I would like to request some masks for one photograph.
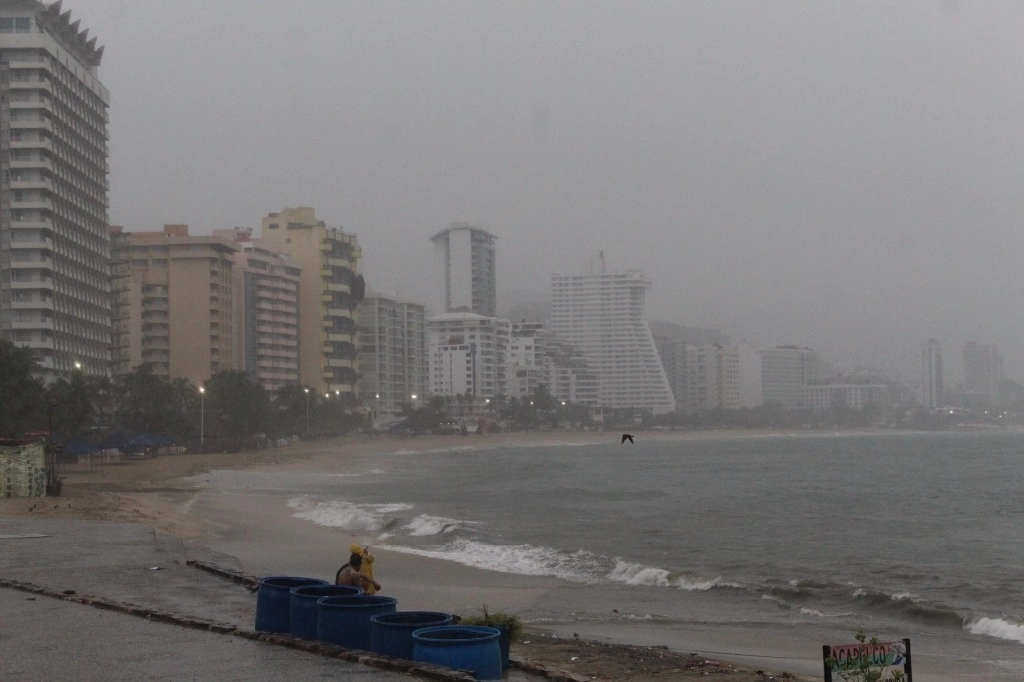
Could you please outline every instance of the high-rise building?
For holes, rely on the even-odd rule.
[[[685,392],[686,397],[681,409],[685,412],[700,412],[706,410],[752,408],[763,404],[763,378],[760,352],[748,343],[742,342],[735,345],[710,344],[692,345],[686,347]]]
[[[933,409],[943,405],[943,376],[942,343],[932,337],[922,345],[921,403],[925,408]]]
[[[148,365],[154,375],[165,379],[184,378],[199,386],[219,370],[237,369],[236,346],[235,254],[239,247],[223,238],[211,236],[189,236],[188,225],[165,225],[162,232],[125,232],[115,225],[110,228],[113,243],[115,307],[117,323],[114,329],[115,374],[124,374],[141,365]]]
[[[687,344],[685,340],[664,335],[655,334],[653,336],[658,353],[675,399],[677,410],[686,411],[687,397],[686,393],[687,389],[686,378]]]
[[[299,332],[298,325],[300,268],[286,255],[254,241],[251,228],[233,228],[214,231],[214,235],[237,244],[234,288],[237,306],[236,359],[237,368],[245,372],[256,383],[271,392],[299,381]]]
[[[47,379],[66,375],[77,367],[92,375],[109,375],[111,334],[110,244],[107,232],[107,132],[109,93],[97,77],[103,50],[57,1],[47,6],[34,0],[1,0],[0,5],[0,337],[33,350]]]
[[[526,398],[532,395],[543,385],[550,391],[550,381],[547,360],[546,332],[542,323],[514,322],[511,327],[506,375],[507,379],[507,396],[513,398]]]
[[[360,361],[359,396],[365,405],[371,406],[380,413],[395,414],[399,412],[403,403],[409,403],[412,395],[425,395],[427,388],[427,362],[425,312],[424,305],[371,293],[360,303],[358,311],[358,349]]]
[[[630,408],[649,410],[658,415],[675,410],[675,401],[645,316],[645,290],[651,286],[651,280],[640,271],[607,272],[602,253],[600,266],[587,273],[576,275],[552,274],[552,307],[550,325],[552,333],[579,350],[586,358],[599,379],[601,407]]]
[[[434,247],[436,283],[434,288],[437,298],[432,313],[437,314],[452,312],[470,312],[489,317],[496,316],[496,277],[495,236],[481,228],[462,223],[452,223],[448,229],[439,232],[431,237]]]
[[[358,271],[361,250],[355,236],[332,227],[317,219],[313,208],[297,207],[270,214],[262,219],[262,244],[287,255],[302,269],[299,296],[299,339],[300,381],[320,394],[339,394],[344,400],[355,401],[357,388],[358,362],[356,347],[356,310],[365,293],[365,283]]]
[[[546,349],[548,360],[549,391],[557,400],[591,407],[600,405],[600,383],[596,372],[592,370],[588,361],[582,353],[571,345],[549,334],[546,340]]]
[[[809,348],[788,345],[760,350],[762,373],[762,385],[763,405],[773,405],[787,409],[805,409],[805,386],[818,383],[821,364],[818,354]]]
[[[506,395],[506,367],[510,330],[509,320],[483,316],[467,312],[454,312],[428,318],[427,323],[429,366],[429,393],[436,396],[467,396],[471,398],[492,399],[499,395]]]
[[[995,345],[991,344],[982,344],[972,341],[965,344],[963,351],[964,381],[964,388],[967,398],[978,403],[988,405],[995,405],[999,403],[1002,360]]]

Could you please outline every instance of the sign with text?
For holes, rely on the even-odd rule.
[[[825,682],[834,682],[833,674],[852,672],[866,665],[879,669],[893,667],[902,667],[907,682],[912,682],[910,651],[910,639],[906,638],[900,641],[884,642],[867,642],[844,645],[823,645],[823,653]],[[892,676],[882,676],[881,682],[891,680]]]

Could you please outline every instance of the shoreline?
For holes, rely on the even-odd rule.
[[[405,438],[350,438],[292,443],[286,446],[242,453],[169,455],[121,464],[106,464],[65,475],[63,497],[0,501],[0,515],[34,515],[141,523],[237,559],[244,566],[262,574],[308,574],[309,566],[329,566],[332,574],[337,557],[337,529],[314,528],[299,519],[284,518],[253,499],[219,499],[220,508],[194,508],[204,489],[202,482],[184,480],[214,470],[286,472],[338,471],[352,455],[411,454],[441,450],[607,443],[620,435],[614,432],[531,432],[525,433]],[[811,633],[773,631],[768,644],[763,626],[727,627],[708,622],[687,624],[688,636],[665,647],[665,635],[657,625],[638,623],[526,623],[529,634],[517,648],[524,658],[541,655],[558,658],[556,669],[593,675],[595,670],[586,666],[596,652],[619,647],[616,665],[602,657],[603,665],[617,668],[599,673],[621,679],[638,656],[646,661],[646,674],[673,672],[669,679],[690,679],[709,669],[689,663],[682,673],[680,656],[700,651],[705,659],[728,660],[715,675],[724,681],[760,679],[752,668],[773,670],[777,665],[798,674],[788,679],[818,679],[821,659],[792,664],[799,651],[807,651],[805,635],[818,642]],[[499,604],[513,613],[545,598],[551,589],[574,591],[574,586],[552,587],[553,579],[476,569],[453,562],[377,549],[386,594],[395,591],[404,608],[443,609],[466,615],[481,604]],[[801,431],[738,431],[640,432],[635,436],[649,440],[687,440],[836,434]],[[585,588],[580,588],[574,599],[584,599]],[[566,655],[577,648],[588,655]],[[777,657],[752,652],[776,651]],[[658,668],[653,659],[661,660],[667,668]],[[440,577],[425,581],[424,575]]]

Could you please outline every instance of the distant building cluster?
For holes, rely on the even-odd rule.
[[[286,208],[262,217],[258,234],[249,228],[214,229],[210,235],[192,235],[188,225],[168,224],[159,231],[139,231],[108,225],[108,92],[97,76],[104,49],[59,5],[26,0],[0,1],[0,338],[34,350],[46,379],[66,377],[76,368],[91,375],[118,376],[143,365],[166,380],[185,379],[200,385],[220,370],[241,370],[270,392],[295,384],[391,415],[437,396],[456,399],[464,414],[481,413],[493,400],[528,400],[544,391],[557,402],[596,409],[629,409],[651,414],[694,414],[765,407],[816,412],[883,405],[896,400],[891,383],[874,374],[833,371],[812,349],[792,344],[760,349],[747,342],[731,343],[720,334],[661,326],[654,331],[645,311],[645,292],[656,284],[640,269],[609,269],[602,252],[583,272],[551,275],[549,312],[544,320],[516,320],[498,316],[496,236],[480,226],[457,222],[428,237],[433,251],[432,287],[421,302],[383,295],[381,285],[368,293],[360,271],[361,249],[355,235],[319,219],[312,207]],[[954,388],[944,381],[942,343],[931,338],[922,345],[918,403],[926,409],[996,406],[1000,400],[1002,360],[995,346],[970,342],[963,347],[963,384]]]

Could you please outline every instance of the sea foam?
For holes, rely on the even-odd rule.
[[[421,514],[417,516],[404,527],[410,536],[431,536],[443,533],[450,533],[467,525],[473,525],[469,522],[442,517]]]
[[[965,629],[972,634],[983,635],[1017,642],[1024,643],[1024,625],[1014,623],[998,618],[992,618],[984,617],[965,626]]]
[[[423,549],[392,545],[377,545],[381,549],[452,561],[476,568],[523,575],[550,576],[578,582],[595,582],[602,571],[602,563],[597,556],[582,550],[572,553],[559,552],[551,548],[528,545],[492,545],[465,539],[455,539],[439,549]]]
[[[394,515],[399,512],[411,509],[411,505],[401,504],[377,504],[359,505],[348,502],[335,500],[318,500],[308,495],[291,498],[288,502],[288,507],[295,510],[293,516],[323,526],[333,527],[356,531],[382,531],[395,521]]]

